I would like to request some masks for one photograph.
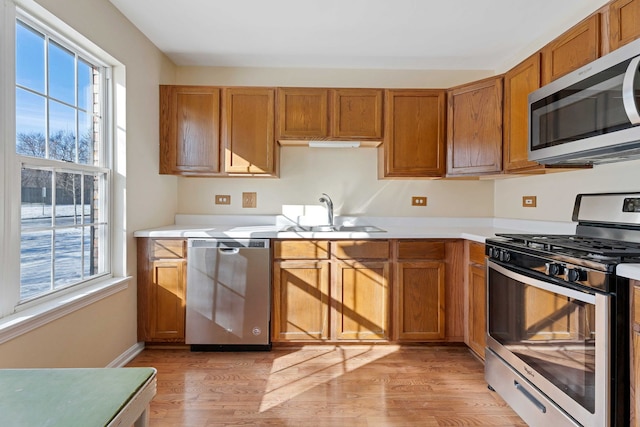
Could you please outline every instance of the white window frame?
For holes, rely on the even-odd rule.
[[[0,11],[0,67],[0,97],[2,104],[0,111],[0,124],[2,143],[0,147],[0,164],[5,172],[0,174],[0,256],[0,320],[0,344],[115,293],[127,289],[129,278],[124,276],[126,269],[124,198],[125,178],[115,177],[119,175],[126,177],[124,144],[125,140],[124,128],[124,66],[100,48],[57,18],[33,0],[2,0]],[[15,26],[17,17],[29,25],[36,23],[35,29],[43,29],[60,41],[72,47],[88,59],[98,61],[94,64],[107,67],[103,77],[110,80],[103,85],[108,108],[103,111],[103,154],[111,171],[109,189],[105,195],[110,214],[108,218],[109,240],[108,255],[105,261],[110,265],[109,274],[20,304],[20,180],[21,162],[25,158],[15,153],[15,82]],[[29,157],[27,163],[33,164],[35,159]]]

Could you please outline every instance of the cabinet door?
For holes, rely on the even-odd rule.
[[[328,90],[319,88],[277,88],[278,108],[278,139],[313,138],[318,138],[320,139],[328,137]]]
[[[504,167],[505,172],[537,167],[538,163],[528,160],[528,94],[540,87],[541,69],[540,53],[536,53],[506,73],[504,77],[504,138],[503,145]]]
[[[388,340],[388,300],[389,262],[377,262],[335,261],[335,287],[336,291],[332,300],[332,311],[334,315],[336,338],[340,340]]]
[[[412,341],[441,340],[445,338],[445,263],[437,261],[418,261],[414,262],[403,262],[397,263],[396,272],[396,320],[397,336],[398,340]]]
[[[467,175],[493,173],[500,172],[502,167],[502,78],[487,79],[457,88],[449,92],[448,102],[447,165],[447,175]]]
[[[336,138],[353,139],[382,139],[383,135],[383,91],[375,89],[335,89],[331,91],[332,97],[332,106],[331,135]]]
[[[445,90],[387,90],[385,104],[386,118],[385,125],[384,152],[381,175],[385,177],[443,177],[445,169]]]
[[[222,137],[224,145],[225,172],[233,174],[275,174],[275,140],[274,136],[275,118],[274,112],[275,106],[275,90],[270,88],[224,88]]]
[[[220,173],[220,160],[219,156],[220,146],[220,89],[212,87],[188,86],[163,86],[160,89],[160,174],[200,173],[215,174]]]
[[[610,52],[640,37],[640,0],[613,0],[609,5],[609,42]]]
[[[600,15],[596,14],[576,25],[559,37],[547,45],[542,50],[542,77],[543,85],[547,84],[568,73],[581,67],[598,58],[600,54]]]
[[[149,335],[146,341],[172,341],[183,342],[185,331],[185,310],[186,260],[159,260],[151,262],[152,278],[152,284],[147,303],[149,307]]]
[[[468,344],[470,348],[484,360],[486,341],[486,275],[484,266],[472,263],[469,267],[469,304],[468,302],[469,312],[468,316],[469,322],[469,335]]]
[[[329,261],[279,261],[274,264],[272,323],[272,342],[295,340],[308,341],[327,340],[329,332]]]

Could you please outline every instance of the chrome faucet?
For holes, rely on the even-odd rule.
[[[334,220],[333,203],[330,197],[326,193],[322,193],[322,195],[319,199],[320,203],[325,203],[327,208],[328,214],[328,222],[331,227],[335,226],[334,225]]]

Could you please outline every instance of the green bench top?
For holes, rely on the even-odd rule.
[[[156,370],[152,368],[91,368],[71,369],[10,369],[0,370],[0,426],[23,427],[50,427],[57,426],[72,427],[76,426],[81,427],[106,426],[122,409],[129,401],[150,379],[155,377]]]

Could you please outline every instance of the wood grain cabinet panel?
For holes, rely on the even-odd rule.
[[[579,23],[547,45],[542,50],[542,83],[545,85],[558,78],[591,62],[600,56],[600,14],[597,13]]]
[[[322,341],[329,338],[329,287],[330,273],[328,261],[313,261],[279,261],[274,264],[273,297],[272,341],[276,342],[291,341]]]
[[[183,343],[185,335],[186,293],[186,261],[184,249],[186,244],[185,239],[161,239],[137,238],[138,252],[138,340],[146,342],[162,342]]]
[[[467,257],[467,305],[468,309],[466,343],[480,358],[485,359],[487,313],[486,286],[485,245],[477,242],[465,241]]]
[[[382,150],[379,175],[383,177],[442,177],[445,172],[445,144],[446,94],[444,90],[387,90],[385,96],[385,139]]]
[[[380,140],[383,136],[383,91],[379,89],[331,89],[332,106],[331,133],[332,137],[340,139],[371,139]]]
[[[630,347],[630,411],[630,426],[640,427],[640,400],[637,395],[640,391],[640,281],[631,280],[631,295],[630,302],[631,328],[630,332],[631,336]]]
[[[416,261],[414,262],[399,262],[396,266],[396,282],[397,301],[396,305],[397,339],[403,341],[417,341],[440,340],[445,339],[445,263],[436,261]]]
[[[278,139],[285,138],[314,138],[323,139],[329,136],[328,119],[328,90],[320,88],[277,88],[278,110]]]
[[[288,240],[286,241],[275,241],[274,244],[273,254],[275,259],[321,259],[329,259],[329,241],[323,240]]]
[[[447,176],[464,175],[480,175],[500,172],[502,168],[502,138],[503,90],[502,77],[485,79],[468,85],[460,86],[448,92],[447,163]]]
[[[640,0],[616,0],[609,3],[608,7],[609,25],[609,49],[612,51],[640,37]]]
[[[160,85],[160,174],[220,174],[220,89],[215,87],[195,86],[172,86]]]
[[[257,174],[272,175],[276,174],[275,147],[275,90],[271,88],[224,88],[223,93],[224,100],[223,108],[222,139],[224,143],[224,172],[232,174]]]
[[[336,270],[335,284],[336,294],[332,300],[336,335],[337,340],[384,340],[388,338],[388,304],[389,262],[370,261],[348,262],[335,262]]]
[[[541,54],[538,52],[504,74],[504,120],[503,153],[504,171],[509,172],[540,167],[543,167],[536,162],[528,160],[528,125],[529,121],[528,102],[528,95],[540,87],[541,79]]]

